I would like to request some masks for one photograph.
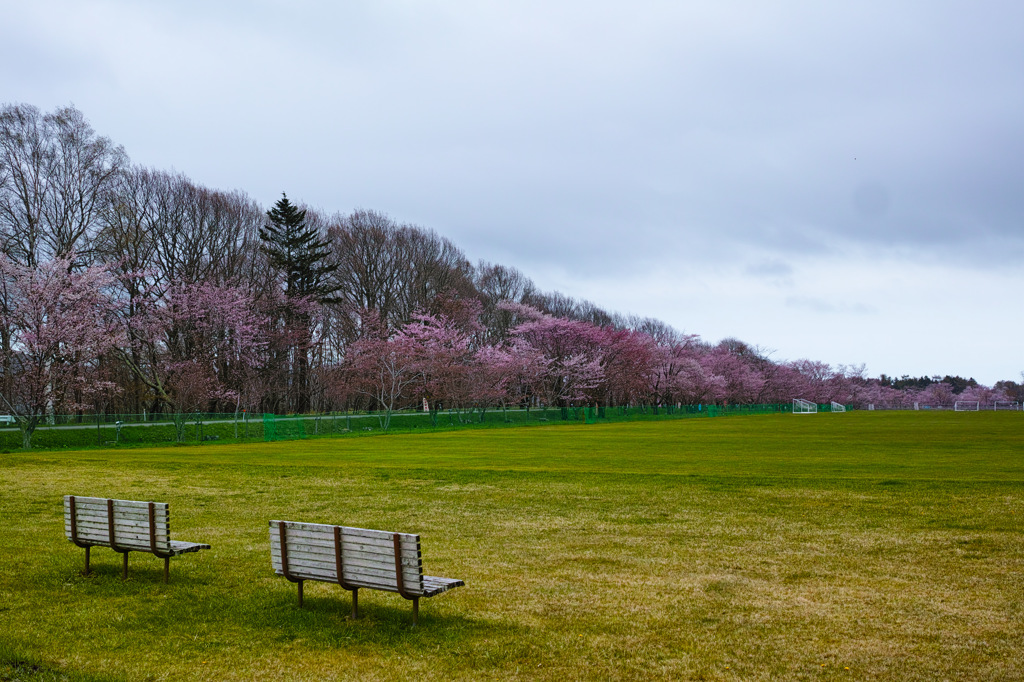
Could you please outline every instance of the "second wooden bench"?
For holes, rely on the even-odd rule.
[[[394,592],[413,602],[413,623],[417,624],[419,598],[433,596],[465,584],[462,580],[423,575],[419,535],[330,525],[272,520],[270,526],[272,565],[275,572],[298,584],[298,600],[301,607],[303,595],[303,580],[313,580],[334,583],[352,592],[352,618],[358,616],[358,590],[362,588]]]

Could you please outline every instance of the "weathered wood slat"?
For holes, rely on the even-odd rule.
[[[342,542],[342,556],[359,556],[367,560],[382,562],[394,562],[394,547],[389,548],[369,547],[362,545],[355,545]],[[301,542],[296,542],[289,539],[287,546],[288,553],[299,552],[312,555],[317,554],[333,557],[336,551],[334,546],[326,547],[321,544],[311,545]],[[420,561],[420,553],[417,549],[405,547],[401,550],[400,555],[403,561],[416,562]],[[276,540],[270,545],[274,551],[280,551],[280,543]]]
[[[118,548],[126,550],[137,551],[152,553],[152,549],[149,543],[136,540],[125,541],[117,542]],[[80,537],[79,541],[93,546],[102,547],[110,547],[109,539],[103,538],[86,538]],[[165,551],[169,547],[158,547],[158,551]]]
[[[134,522],[126,523],[121,521],[115,517],[115,532],[134,533],[149,534],[149,524],[136,523]],[[83,522],[80,518],[77,524],[77,530],[79,534],[86,532],[108,532],[109,526],[107,522],[99,523],[93,521]],[[154,525],[154,531],[158,538],[169,536],[169,529],[167,525],[158,523]],[[70,531],[72,526],[71,519],[65,519],[65,530]]]
[[[113,500],[115,508],[139,507],[144,509],[148,509],[149,501],[125,500],[114,498]],[[76,505],[88,505],[93,504],[102,506],[105,510],[108,498],[96,497],[75,496],[76,501]],[[152,502],[157,509],[168,509],[169,503],[163,502]],[[66,504],[70,502],[70,495],[66,495],[62,498]]]
[[[120,544],[139,544],[150,547],[150,538],[148,534],[115,532],[115,543]],[[99,531],[91,530],[85,533],[79,528],[78,535],[78,540],[95,544],[109,545],[109,534],[104,531]],[[157,550],[162,550],[169,546],[169,540],[166,536],[162,537],[157,536],[156,541]],[[64,533],[69,540],[73,540],[73,537],[69,529]]]
[[[118,500],[114,499],[113,504],[115,512],[122,514],[148,514],[149,502]],[[80,511],[98,512],[106,513],[108,501],[104,498],[86,498],[76,497],[76,508]],[[169,507],[168,503],[154,503],[154,512],[160,514],[167,514]],[[70,496],[65,496],[64,501],[65,510],[70,510]]]
[[[423,576],[424,583],[423,586],[423,596],[429,597],[457,587],[465,585],[464,581],[456,579],[452,579],[427,576]]]
[[[175,554],[180,554],[192,552],[197,552],[203,549],[208,549],[212,548],[209,544],[188,542],[184,541],[172,541],[170,544],[170,550]]]
[[[148,515],[134,516],[125,516],[115,511],[114,516],[115,524],[141,526],[148,528],[149,524],[149,520]],[[89,524],[106,526],[108,523],[108,518],[105,512],[101,515],[87,513],[83,513],[79,510],[75,517],[80,524]],[[154,515],[154,522],[157,527],[169,527],[169,517],[165,516]],[[70,522],[71,516],[69,512],[64,514],[66,522]]]
[[[318,524],[293,524],[289,522],[286,526],[286,533],[289,539],[297,539],[309,540],[310,544],[333,547],[334,539],[334,526]],[[353,529],[342,527],[342,542],[393,549],[393,536],[379,531],[367,531],[363,529]],[[403,550],[407,547],[419,547],[419,536],[410,534],[399,534]],[[271,521],[270,529],[276,536],[278,533],[279,521]]]
[[[392,584],[396,584],[394,564],[389,568],[379,564],[374,566],[359,566],[346,561],[343,566],[343,577],[347,580],[361,578],[381,579]],[[336,581],[337,575],[335,562],[310,561],[305,559],[288,556],[288,572],[297,574],[301,571],[307,571],[314,572],[332,581]],[[406,584],[419,586],[421,572],[418,567],[403,567],[402,574]],[[272,565],[276,571],[282,567],[279,555],[272,558]]]
[[[393,557],[388,561],[369,560],[362,558],[343,555],[343,564],[346,571],[351,567],[385,570],[393,574],[395,570],[395,563]],[[294,553],[289,550],[288,555],[289,564],[301,561],[305,565],[323,565],[333,569],[336,565],[336,557],[319,554],[310,554],[299,552]],[[416,558],[415,560],[405,560],[401,562],[403,574],[415,574],[417,582],[422,571],[422,562]],[[271,557],[274,562],[280,561],[281,553],[277,550],[272,550]]]
[[[344,536],[356,537],[384,540],[390,543],[394,533],[386,531],[341,526]],[[307,531],[315,533],[329,533],[333,538],[333,531],[334,525],[297,522],[285,522],[289,531]],[[408,539],[413,539],[418,542],[419,536],[415,534],[399,533],[403,540]],[[282,522],[278,520],[270,520],[270,526],[275,529]]]
[[[142,508],[118,509],[115,507],[114,511],[116,516],[127,519],[133,519],[144,520],[148,519],[148,508]],[[101,507],[84,507],[76,503],[76,511],[79,516],[84,517],[91,517],[106,518],[107,514],[107,510],[106,506]],[[154,508],[154,518],[164,520],[168,519],[170,510],[164,509]],[[65,505],[65,515],[70,515],[70,505]]]
[[[103,497],[81,496],[75,496],[77,501],[85,503],[99,503],[106,504],[107,498]],[[129,500],[113,498],[115,503],[130,506],[147,506],[150,501]],[[158,506],[168,506],[167,502],[152,502]],[[66,494],[63,500],[68,500],[71,496]]]
[[[368,566],[388,566],[393,568],[394,564],[393,556],[387,557],[380,554],[370,554],[354,551],[343,552],[343,560],[346,565],[350,563]],[[317,561],[334,566],[337,558],[334,553],[315,552],[306,550],[289,545],[287,553],[289,558],[301,558],[311,561]],[[401,562],[404,567],[410,567],[420,571],[423,562],[419,556],[402,555]],[[273,557],[279,557],[281,553],[279,546],[272,546],[271,552]]]
[[[346,582],[360,580],[368,580],[394,586],[398,584],[393,570],[389,573],[379,570],[365,568],[351,569],[346,566],[344,570],[344,575]],[[308,565],[300,561],[293,562],[289,560],[289,573],[295,575],[305,572],[331,582],[337,582],[335,570],[331,567],[320,565]],[[403,577],[408,585],[419,585],[418,574],[410,574],[403,571]],[[274,566],[275,570],[280,568],[280,562]]]
[[[114,531],[117,536],[141,536],[150,537],[150,525],[129,525],[119,524],[115,519]],[[110,526],[105,523],[78,523],[78,535],[82,536],[86,534],[97,534],[105,536],[110,534]],[[157,539],[166,538],[170,535],[170,529],[157,525],[154,529]],[[70,537],[72,524],[70,519],[65,519],[65,531]]]
[[[141,501],[115,500],[113,502],[115,511],[123,513],[148,513],[149,502]],[[81,510],[106,512],[107,507],[107,498],[87,498],[75,497],[76,508]],[[169,503],[163,503],[153,502],[155,513],[167,513],[169,509]],[[65,496],[63,503],[66,509],[70,509],[70,496]]]
[[[342,556],[358,556],[370,561],[385,562],[394,562],[394,547],[389,548],[369,547],[362,545],[355,545],[342,542]],[[334,558],[336,550],[333,544],[329,547],[322,544],[311,545],[304,542],[296,542],[289,539],[287,543],[287,549],[289,554],[296,552],[312,555],[317,554]],[[407,548],[402,548],[401,557],[404,562],[420,562],[420,553],[418,548]],[[280,552],[280,540],[276,537],[271,540],[272,551]]]
[[[354,540],[342,536],[343,547],[349,548],[353,551],[359,551],[389,555],[393,555],[394,551],[393,542],[386,544],[376,542],[369,544],[358,538]],[[303,547],[312,549],[317,548],[332,552],[334,551],[334,542],[333,535],[330,539],[324,538],[298,537],[292,535],[290,531],[286,531],[288,546],[299,548]],[[407,541],[401,543],[402,555],[412,555],[419,553],[419,545]],[[275,528],[272,532],[275,543],[279,542],[279,531]]]
[[[114,542],[122,541],[127,542],[145,542],[146,545],[150,544],[150,535],[145,532],[125,532],[119,531],[114,533]],[[110,533],[100,530],[83,530],[79,528],[78,535],[79,540],[100,540],[104,542],[109,542],[111,538]],[[161,537],[157,535],[157,545],[166,545],[170,540],[167,536]],[[65,536],[70,540],[74,540],[71,530],[65,530]]]
[[[346,579],[349,585],[353,587],[372,589],[397,593],[397,582],[393,579],[387,580],[370,576],[357,576],[350,581]],[[337,583],[333,573],[329,574],[323,571],[318,571],[311,569],[302,569],[295,571],[289,571],[292,577],[307,580],[314,580],[332,583]],[[423,596],[419,589],[412,589],[407,586],[407,592],[416,596]],[[275,570],[276,575],[284,575],[283,571]]]

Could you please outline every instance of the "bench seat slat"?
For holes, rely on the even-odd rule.
[[[211,549],[210,544],[182,541],[170,541],[170,549],[175,555],[193,552],[197,552],[204,549]]]
[[[429,597],[460,586],[466,585],[463,580],[431,576],[423,576],[423,596]]]

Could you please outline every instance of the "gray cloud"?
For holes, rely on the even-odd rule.
[[[808,296],[790,296],[785,299],[785,306],[792,308],[801,309],[820,314],[839,315],[870,315],[878,312],[875,307],[859,303],[848,303]]]
[[[432,3],[279,1],[163,4],[42,0],[8,6],[0,31],[0,57],[9,67],[0,77],[6,101],[27,101],[44,108],[75,102],[100,132],[117,140],[141,164],[177,169],[210,186],[243,189],[268,205],[281,193],[332,211],[367,206],[437,230],[477,257],[514,264],[550,288],[543,273],[564,272],[567,281],[629,281],[655,271],[696,283],[734,278],[742,291],[785,279],[798,281],[803,267],[837,261],[881,263],[895,273],[910,265],[950,268],[950,278],[997,269],[1015,272],[1024,251],[1024,48],[1024,4],[1006,0],[959,5],[918,0],[823,3],[806,0],[697,2],[438,2]],[[798,300],[779,306],[792,313],[863,316],[868,310]],[[665,303],[659,315],[695,332],[686,316]],[[717,315],[727,316],[733,301],[721,299]],[[944,309],[952,324],[968,316]]]

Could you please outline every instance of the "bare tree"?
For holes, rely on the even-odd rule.
[[[118,174],[127,164],[127,157],[123,149],[104,137],[97,136],[80,111],[72,107],[64,107],[44,115],[36,107],[20,104],[0,108],[0,231],[4,236],[4,251],[16,261],[33,268],[46,258],[63,258],[72,253],[87,257],[106,202],[110,200],[112,187]]]
[[[532,280],[517,269],[480,260],[475,271],[474,283],[482,304],[481,323],[485,329],[485,343],[494,344],[505,342],[509,337],[509,332],[516,323],[514,315],[507,309],[498,305],[504,301],[520,303],[533,296],[536,290]]]

